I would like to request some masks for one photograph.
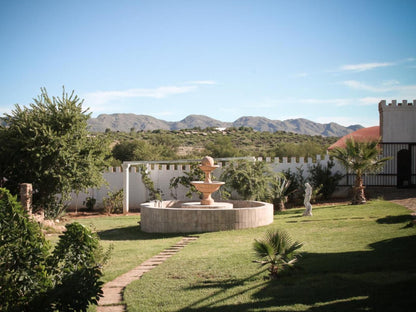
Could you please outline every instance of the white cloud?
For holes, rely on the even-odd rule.
[[[117,91],[98,91],[86,94],[85,99],[86,97],[87,103],[91,102],[95,104],[102,104],[113,101],[118,99],[129,98],[138,98],[142,97],[159,99],[164,98],[168,96],[178,94],[187,93],[195,90],[197,88],[194,86],[184,86],[180,87],[174,86],[167,86],[165,87],[160,87],[152,89],[132,89]]]
[[[368,106],[377,104],[383,99],[381,99],[377,97],[364,97],[362,98],[356,99],[355,102],[360,106]]]
[[[400,82],[397,80],[385,80],[387,81],[383,81],[382,84],[384,86],[391,86],[400,85]]]
[[[363,106],[376,105],[384,98],[376,97],[364,97],[360,98],[331,98],[327,99],[315,98],[292,98],[278,101],[282,103],[299,104],[309,104],[314,105],[314,104],[318,105],[323,104],[339,106]]]
[[[365,83],[353,80],[345,81],[341,83],[353,89],[355,89],[373,92],[380,93],[386,93],[388,92],[393,93],[392,96],[396,96],[398,98],[411,98],[415,97],[416,93],[416,85],[400,85],[400,82],[396,80],[387,81],[383,82],[380,86],[374,86],[366,84]]]
[[[338,106],[349,105],[350,103],[350,99],[334,98],[336,99],[320,99],[308,98],[306,99],[299,99],[300,104],[301,103],[314,104],[334,104]]]
[[[390,87],[385,87],[383,88],[371,86],[361,82],[354,80],[350,80],[346,81],[341,82],[348,87],[355,89],[368,91],[375,92],[385,92],[390,90],[392,88]]]
[[[406,85],[404,86],[399,86],[395,88],[395,89],[399,91],[403,94],[410,95],[410,97],[415,98],[416,96],[416,85]]]
[[[299,104],[316,105],[341,106],[361,106],[376,105],[384,98],[374,97],[352,98],[298,98],[290,97],[292,98],[276,99],[264,99],[260,101],[243,106],[247,108],[259,109],[276,108],[280,105],[295,105]]]
[[[358,72],[370,70],[377,68],[391,66],[395,65],[395,63],[391,62],[384,62],[382,63],[366,63],[354,64],[344,65],[340,67],[340,70],[343,71],[351,71]]]
[[[213,85],[218,84],[214,81],[210,80],[202,80],[200,81],[192,81],[186,82],[189,84],[204,85]]]
[[[85,100],[85,105],[90,108],[90,110],[93,114],[113,112],[113,113],[120,112],[126,112],[126,105],[124,104],[126,99],[150,98],[157,99],[162,99],[170,96],[192,92],[199,88],[196,86],[162,86],[162,87],[143,89],[145,88],[140,88],[124,90],[100,91],[92,92],[88,93],[83,96]],[[131,101],[129,101],[131,106]]]
[[[215,85],[217,82],[210,80],[202,80],[198,81],[191,81],[187,82],[185,86],[164,86],[153,88],[139,88],[123,90],[99,91],[92,92],[85,94],[86,103],[91,106],[98,107],[103,106],[109,103],[129,98],[148,98],[161,99],[170,96],[174,95],[187,93],[192,92],[198,89],[198,85]]]
[[[294,74],[293,73],[292,77],[297,78],[304,78],[309,76],[309,74],[305,72],[300,73]]]

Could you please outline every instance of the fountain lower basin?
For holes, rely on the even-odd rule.
[[[268,203],[253,201],[234,201],[214,202],[215,208],[202,207],[199,203],[192,202],[174,201],[153,202],[141,204],[141,230],[148,233],[192,233],[242,229],[263,226],[273,223],[273,205]],[[229,204],[222,207],[220,207],[224,204]],[[231,204],[233,208],[229,208]]]
[[[202,181],[192,181],[191,184],[195,186],[202,194],[201,205],[209,206],[213,206],[215,202],[214,201],[211,196],[211,194],[217,191],[221,186],[225,184],[224,182],[218,181],[212,181],[208,182]]]

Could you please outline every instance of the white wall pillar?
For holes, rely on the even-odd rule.
[[[124,163],[122,164],[123,170],[123,214],[127,214],[129,210],[129,172],[130,164],[126,164]]]

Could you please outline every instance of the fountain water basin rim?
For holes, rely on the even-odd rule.
[[[195,207],[186,208],[182,206],[187,203],[192,205],[192,202],[186,201],[169,200],[165,201],[151,202],[141,204],[141,228],[144,232],[153,233],[184,233],[207,232],[229,230],[234,230],[268,225],[272,223],[274,218],[273,205],[268,203],[254,201],[234,200],[230,201],[216,202],[214,205],[226,203],[233,204],[233,208],[204,208],[196,203]]]
[[[233,205],[232,203],[222,202],[214,202],[213,204],[209,205],[204,205],[199,202],[187,202],[181,204],[181,208],[185,208],[186,209],[190,208],[199,209],[233,209]]]

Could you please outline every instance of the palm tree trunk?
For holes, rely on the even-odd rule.
[[[352,203],[353,205],[362,204],[366,203],[366,200],[364,191],[365,187],[363,185],[363,180],[361,172],[356,174],[355,182],[353,188],[353,196]]]

